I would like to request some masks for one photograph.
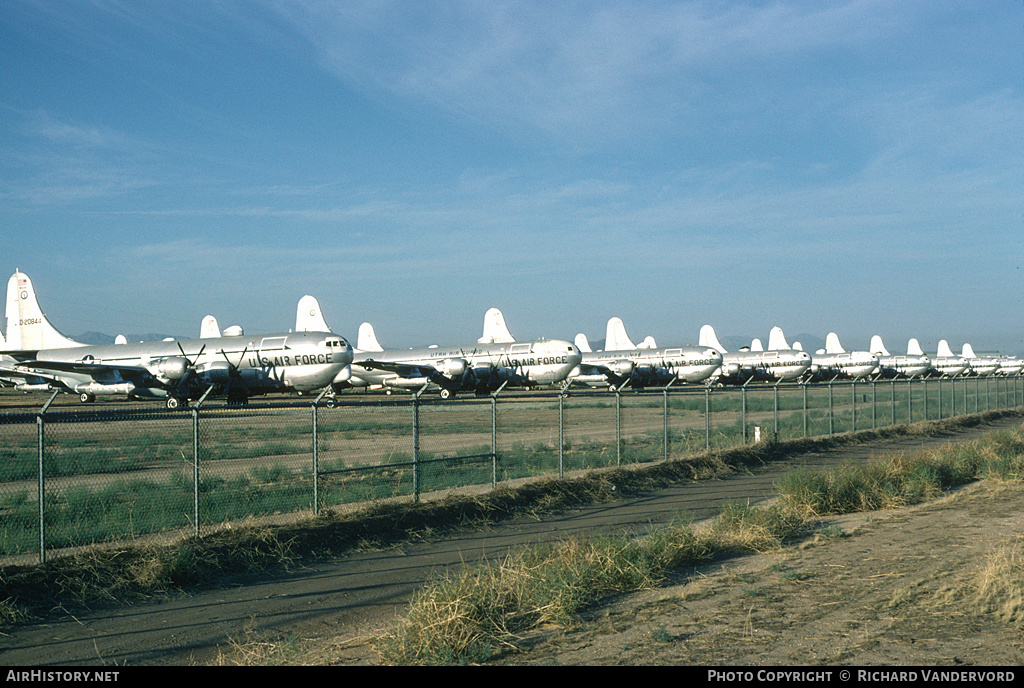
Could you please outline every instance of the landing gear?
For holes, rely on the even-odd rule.
[[[167,409],[174,410],[181,408],[187,405],[186,400],[173,396],[168,396],[165,403]]]
[[[91,403],[95,402],[96,398],[95,394],[87,393],[80,393],[80,399],[81,403]]]
[[[453,396],[453,392],[448,389],[442,388],[440,391],[440,398],[446,400]]]

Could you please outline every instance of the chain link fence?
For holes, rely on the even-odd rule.
[[[438,499],[454,492],[481,491],[533,476],[562,476],[575,471],[667,460],[751,443],[829,435],[1024,405],[1024,378],[1002,377],[774,385],[719,388],[684,386],[656,390],[501,393],[486,397],[441,400],[431,395],[349,395],[336,398],[230,407],[209,402],[177,412],[138,403],[93,408],[20,395],[6,389],[0,393],[0,558],[9,563],[46,559],[98,543],[176,539],[242,523],[283,521],[369,501]]]

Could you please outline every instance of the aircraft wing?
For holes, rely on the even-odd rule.
[[[0,374],[14,376],[30,378],[42,378],[62,383],[61,374],[84,375],[100,383],[114,383],[126,381],[138,382],[142,379],[150,379],[152,376],[149,370],[140,366],[116,365],[74,362],[45,361],[31,360],[20,360],[9,369],[5,366]]]
[[[443,387],[457,386],[458,382],[444,375],[439,371],[431,366],[385,361],[378,361],[371,359],[352,362],[353,364],[369,369],[381,370],[394,373],[404,378],[424,378]]]

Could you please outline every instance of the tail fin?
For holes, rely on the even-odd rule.
[[[360,351],[368,351],[379,352],[384,351],[377,339],[372,324],[365,322],[360,325],[358,332],[356,349]]]
[[[6,315],[7,319],[7,334],[6,349],[11,350],[34,350],[85,346],[65,336],[50,324],[41,310],[31,281],[25,273],[15,272],[8,284]]]
[[[759,338],[754,338],[751,343],[750,350],[760,352],[764,351],[763,344]]]
[[[769,339],[769,350],[783,350],[791,348],[787,341],[781,328],[776,326],[771,329]],[[753,350],[757,350],[752,347]]]
[[[720,343],[712,326],[710,325],[705,325],[701,327],[699,335],[699,346],[704,347],[711,347],[723,354],[727,352]]]
[[[482,337],[478,339],[478,343],[511,343],[516,341],[509,331],[505,322],[502,312],[496,308],[491,308],[485,313]]]
[[[842,346],[836,333],[830,331],[826,338],[826,344],[825,351],[829,354],[837,354],[846,353]]]
[[[873,335],[870,344],[870,351],[876,355],[880,354],[887,357],[891,355],[885,347],[880,335]]]
[[[978,358],[973,349],[972,345],[969,343],[964,343],[962,350],[962,357],[967,358]]]
[[[938,357],[952,357],[954,356],[948,343],[947,340],[944,339],[939,341],[937,352]]]
[[[658,348],[656,342],[652,336],[648,335],[641,343],[637,344],[637,349],[654,349]]]
[[[923,356],[925,355],[920,345],[919,341],[915,338],[911,338],[908,342],[907,354],[914,356]]]
[[[215,317],[211,315],[206,315],[201,322],[200,339],[213,338],[220,338],[221,336],[219,325]]]
[[[331,332],[327,324],[322,313],[320,306],[316,298],[310,295],[305,295],[299,300],[297,308],[296,324],[295,331],[300,332],[310,331],[313,332]]]
[[[584,333],[578,333],[575,338],[574,343],[577,348],[582,352],[586,352],[589,353],[593,351],[586,336]]]
[[[606,332],[605,351],[634,350],[638,347],[629,339],[621,319],[617,317],[611,317],[607,323]]]

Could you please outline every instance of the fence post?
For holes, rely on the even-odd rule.
[[[851,409],[852,413],[851,426],[851,432],[856,432],[856,380],[854,379],[851,383]]]
[[[778,389],[779,381],[773,386],[774,408],[774,421],[773,442],[778,442],[779,429],[778,416]]]
[[[741,386],[741,413],[742,435],[742,441],[745,446],[747,443],[746,410],[746,387],[745,384]]]
[[[807,392],[808,382],[802,383],[803,391],[803,437],[806,438],[808,434],[808,415]]]
[[[891,382],[891,425],[896,425],[896,419],[895,408],[896,404],[895,393],[895,378]]]
[[[413,502],[419,502],[420,486],[419,439],[419,395],[422,390],[413,394],[412,399],[413,423],[413,446],[412,450],[413,470]]]
[[[559,392],[559,410],[558,415],[559,437],[558,462],[558,472],[559,478],[564,477],[564,400],[565,396],[564,391]],[[492,454],[493,452],[493,437],[492,439]]]
[[[36,417],[37,425],[38,460],[38,524],[39,546],[39,564],[45,564],[45,472],[44,468],[45,460],[44,428],[45,424],[43,417],[50,405],[54,400],[59,392],[55,389],[50,398],[41,408]]]
[[[829,417],[829,435],[830,437],[834,435],[834,422],[833,399],[833,384],[831,381],[827,383],[828,391]]]
[[[192,418],[193,462],[193,488],[194,492],[193,509],[194,533],[198,536],[200,531],[199,522],[199,450],[198,427],[198,415],[199,411],[198,406],[194,406],[190,409]]]
[[[496,408],[497,398],[509,381],[505,380],[491,395],[491,406],[492,424],[491,435],[492,481],[492,489],[496,488],[497,480],[497,415]],[[560,456],[560,477],[561,475],[561,455],[562,451],[561,444],[561,399],[560,401],[560,446],[559,450]]]
[[[710,388],[705,387],[705,409],[706,443],[706,451],[710,451]]]
[[[621,467],[621,387],[615,389],[616,407],[616,456],[617,460],[616,465]]]

